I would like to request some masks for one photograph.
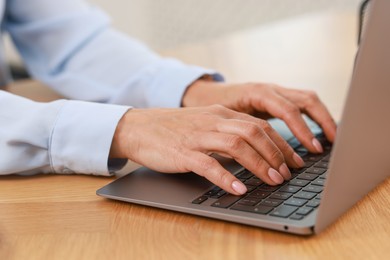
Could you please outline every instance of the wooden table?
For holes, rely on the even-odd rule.
[[[318,236],[302,237],[236,224],[103,199],[95,195],[96,190],[115,178],[74,175],[65,176],[49,175],[0,177],[0,259],[383,259],[390,256],[390,221],[389,217],[390,180],[385,182],[324,232]],[[335,116],[339,117],[353,62],[356,18],[350,14],[325,14],[305,16],[234,34],[211,42],[184,47],[180,49],[164,52],[189,62],[216,68],[233,81],[270,81],[291,86],[316,89]],[[55,93],[46,91],[42,86],[31,81],[11,86],[11,91],[44,101],[58,97]]]

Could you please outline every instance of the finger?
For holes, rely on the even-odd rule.
[[[319,142],[314,136],[310,129],[307,125],[303,118],[299,107],[288,100],[274,91],[268,91],[264,93],[264,99],[263,104],[267,112],[278,118],[283,120],[287,125],[292,132],[296,137],[310,152],[315,153],[319,153],[323,152],[323,148]]]
[[[285,163],[283,168],[282,166],[283,175],[274,169],[279,169],[282,164],[278,164],[278,168],[269,166],[271,165],[250,145],[240,136],[232,134],[210,132],[208,133],[203,133],[202,138],[197,141],[198,145],[204,149],[215,152],[219,154],[226,155],[226,154],[230,156],[243,166],[265,182],[271,185],[275,185],[283,183],[285,179],[290,179],[291,175]]]
[[[267,121],[260,119],[254,117],[248,114],[232,111],[230,112],[235,113],[234,117],[251,122],[260,127],[268,136],[278,148],[282,153],[285,160],[288,166],[295,168],[299,168],[304,166],[304,163],[302,159],[299,155],[295,153],[293,149],[280,135]],[[255,144],[259,145],[253,147],[263,155],[258,147],[262,147],[260,143],[258,143],[256,138],[253,138],[249,136],[248,139],[249,144],[252,140],[256,140]],[[270,164],[274,167],[276,165]],[[284,178],[287,176],[283,174]],[[284,171],[280,171],[281,173]]]
[[[264,130],[270,137],[279,148],[282,152],[286,161],[288,166],[294,168],[299,168],[303,167],[305,163],[304,162],[302,158],[298,155],[285,139],[283,139],[276,130],[272,128],[268,122],[267,123],[268,127],[263,127]]]
[[[235,195],[242,195],[246,193],[247,189],[245,185],[227,170],[223,168],[220,164],[216,159],[209,156],[200,152],[190,152],[187,157],[187,165],[189,170],[199,175],[204,177],[216,185],[228,192]]]
[[[319,98],[315,92],[311,91],[307,91],[291,90],[287,89],[279,93],[281,95],[292,101],[294,103],[298,105],[303,112],[310,116],[323,130],[326,136],[329,141],[333,142],[335,138],[337,126],[329,111]]]
[[[283,154],[276,145],[259,125],[251,122],[240,120],[234,120],[225,120],[223,123],[217,124],[218,131],[225,133],[233,134],[237,139],[232,141],[244,141],[243,148],[246,148],[246,143],[253,151],[255,155],[260,155],[261,160],[264,160],[268,163],[261,168],[248,169],[255,173],[261,174],[269,171],[269,166],[275,169],[287,180],[291,178],[291,174],[285,162]],[[242,156],[245,151],[238,151],[236,148],[234,152],[240,152],[239,156]],[[260,159],[255,158],[251,158],[251,162],[255,162]],[[279,185],[278,179],[271,180]],[[249,157],[244,156],[244,160]],[[258,162],[259,165],[264,163]],[[257,172],[261,169],[261,173]],[[231,153],[231,155],[235,155]]]

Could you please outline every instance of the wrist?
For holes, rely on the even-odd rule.
[[[134,114],[135,109],[131,109],[126,112],[119,121],[115,130],[111,145],[109,156],[110,159],[117,158],[115,159],[124,158],[128,158],[126,150],[128,149],[127,135],[126,133],[130,130],[127,129],[129,125],[127,122],[128,122],[130,115],[130,113]]]
[[[187,89],[183,96],[182,101],[182,107],[186,107],[205,106],[214,104],[221,103],[220,96],[223,92],[222,88],[224,88],[223,84],[219,83],[220,82],[215,82],[211,76],[206,76],[208,77],[203,77],[197,80],[190,85]]]

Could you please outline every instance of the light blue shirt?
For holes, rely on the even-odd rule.
[[[2,30],[10,34],[30,73],[36,78],[71,100],[61,100],[48,103],[38,103],[0,90],[0,174],[10,174],[14,173],[31,174],[41,172],[64,173],[80,173],[102,175],[112,175],[108,168],[108,157],[112,139],[117,123],[126,111],[132,107],[179,107],[183,93],[190,84],[204,74],[213,74],[218,81],[221,77],[211,71],[198,67],[185,65],[175,60],[161,58],[137,41],[111,28],[109,18],[101,11],[80,0],[0,0],[0,18],[2,22]]]

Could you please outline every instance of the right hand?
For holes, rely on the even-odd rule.
[[[288,166],[295,168],[303,166],[303,161],[280,135],[271,127],[267,121],[242,113],[234,111],[219,105],[214,105],[207,107],[168,109],[133,109],[128,111],[119,122],[113,140],[110,153],[110,158],[126,158],[154,170],[167,173],[174,173],[193,172],[206,178],[213,183],[228,192],[237,195],[243,194],[247,191],[244,184],[228,171],[221,166],[217,160],[210,156],[213,153],[232,158],[265,182],[270,185],[278,185],[291,178]]]

